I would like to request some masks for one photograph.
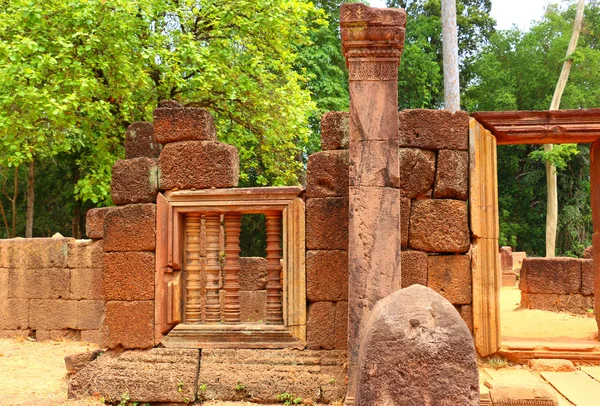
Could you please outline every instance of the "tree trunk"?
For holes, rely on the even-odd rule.
[[[556,169],[551,162],[546,161],[547,195],[546,239],[546,257],[555,257],[558,216],[557,175]],[[572,35],[568,47],[565,60],[561,72],[553,97],[551,105],[549,110],[559,110],[561,98],[568,79],[571,67],[573,62],[570,58],[571,54],[575,51],[582,24],[585,4],[585,0],[579,0]],[[550,143],[543,146],[545,152],[550,152],[553,147]]]
[[[34,207],[34,192],[35,170],[35,162],[32,158],[32,160],[29,164],[28,179],[27,202],[26,225],[26,238],[32,238],[33,236]]]
[[[17,210],[18,187],[19,169],[17,165],[14,170],[14,186],[13,197],[11,201],[12,217],[12,238],[16,237]]]
[[[459,76],[458,53],[457,27],[456,14],[456,0],[442,0],[441,8],[442,14],[442,32],[443,62],[444,84],[444,106],[447,111],[455,112],[460,110],[460,89]]]

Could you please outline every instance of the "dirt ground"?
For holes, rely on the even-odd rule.
[[[579,339],[592,340],[596,338],[598,329],[594,317],[581,316],[563,312],[559,313],[537,310],[520,309],[520,290],[516,287],[503,287],[500,292],[501,332],[503,339],[512,338],[545,339]]]

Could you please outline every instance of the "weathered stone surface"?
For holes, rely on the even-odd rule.
[[[513,268],[512,248],[510,247],[501,247],[500,250],[500,260],[501,270],[504,272],[512,272]]]
[[[0,240],[0,247],[2,247],[2,257],[0,258],[1,268],[33,269],[38,270],[45,268],[53,268],[58,269],[67,267],[68,248],[69,238],[16,238]]]
[[[77,304],[77,328],[84,330],[95,330],[99,329],[105,306],[105,300],[81,300],[76,302]]]
[[[335,340],[334,345],[335,349],[343,350],[347,349],[348,339],[348,301],[340,301],[335,303],[335,313],[334,332]]]
[[[584,315],[584,314],[588,315],[588,310],[593,308],[594,297],[590,296],[584,296],[580,294],[556,294],[530,293],[522,291],[521,296],[521,307],[528,309],[535,309],[551,311],[565,311]]]
[[[108,301],[106,306],[103,323],[101,327],[102,345],[108,348],[116,348],[120,346],[127,348],[151,348],[154,344],[154,301],[138,301],[134,302],[114,301]]]
[[[513,383],[497,384],[492,387],[490,391],[490,397],[494,405],[528,405],[555,406],[559,406],[557,395],[551,391],[549,387],[539,384],[519,383]]]
[[[9,269],[7,268],[0,268],[0,300],[4,300],[9,298],[9,289],[8,285],[9,277]]]
[[[582,273],[581,280],[582,278],[581,288],[581,293],[584,295],[594,295],[594,281],[595,277],[594,273],[593,260],[591,259],[585,259],[581,261],[582,269]]]
[[[560,359],[531,359],[527,362],[530,368],[536,371],[566,372],[572,372],[578,370],[570,360]]]
[[[146,158],[142,157],[116,161],[112,169],[111,194],[114,204],[121,205],[135,203],[148,203],[155,202],[158,191],[158,175],[157,160],[152,158]]]
[[[262,403],[278,403],[277,395],[288,393],[300,398],[306,402],[310,400],[325,404],[343,399],[346,389],[346,351],[339,351],[249,350],[202,349],[202,365],[198,382],[200,389],[201,399],[206,400],[244,400]],[[235,391],[239,382],[245,386],[245,391]]]
[[[405,110],[398,113],[399,137],[400,147],[409,147],[431,149],[437,150],[441,149],[468,150],[468,141],[469,113],[462,111],[453,113],[443,110],[435,110],[416,109],[412,110]]]
[[[102,267],[103,251],[103,241],[77,240],[70,240],[68,243],[68,268],[98,268]]]
[[[468,223],[468,212],[466,202],[462,201],[446,199],[427,199],[412,201],[410,224],[409,246],[414,249],[430,252],[467,252],[470,246],[470,237]]]
[[[466,151],[444,150],[439,150],[438,156],[436,176],[434,192],[434,198],[452,198],[462,200],[467,200],[468,196],[469,168],[469,153]]]
[[[201,141],[205,140],[212,141],[216,141],[216,130],[213,118],[207,110],[193,107],[160,107],[154,110],[154,135],[157,142],[163,144],[181,141],[187,141],[192,140]]]
[[[100,345],[101,343],[101,336],[99,330],[81,330],[80,333],[80,340],[84,342],[88,342],[93,343]]]
[[[473,332],[473,312],[472,305],[463,305],[461,306],[460,307],[460,314],[465,323],[471,332],[472,334]]]
[[[335,327],[335,304],[332,302],[327,302],[323,301],[309,304],[308,308],[307,323],[307,348],[314,350],[332,350],[335,346],[335,337],[334,333]]]
[[[104,254],[104,260],[105,266],[102,281],[102,285],[103,297],[107,300],[123,300],[127,301],[144,300],[154,300],[155,256],[153,252],[133,252],[110,252]]]
[[[70,271],[71,275],[70,282],[70,290],[69,297],[71,300],[92,299],[102,299],[102,268],[83,268],[81,269],[73,269]]]
[[[266,322],[266,300],[267,302],[266,289],[261,291],[239,291],[240,301],[240,314],[241,322]]]
[[[240,286],[240,290],[245,291],[253,291],[266,289],[267,279],[267,259],[260,257],[242,257],[239,259],[240,265],[239,280]]]
[[[207,141],[184,141],[167,144],[161,153],[159,159],[159,186],[160,190],[181,189],[189,189],[224,188],[237,186],[239,175],[239,158],[237,149],[233,146],[219,142]]]
[[[388,140],[384,141],[370,141],[354,142],[350,143],[349,154],[350,165],[349,166],[349,185],[354,186],[381,187],[391,187],[395,188],[399,187],[401,180],[399,177],[399,156],[397,146],[397,140]]]
[[[594,259],[593,264],[595,277],[594,284],[594,288],[595,292],[600,292],[600,233],[594,232],[592,237],[593,247],[593,257]],[[594,311],[596,322],[600,332],[600,293],[594,295],[594,301],[593,301],[595,312]],[[600,143],[595,143],[597,148],[600,144]],[[598,150],[596,147],[596,153],[598,153]],[[597,155],[595,159],[598,159]],[[592,176],[592,180],[594,179]]]
[[[86,234],[88,238],[95,239],[102,239],[104,231],[104,219],[106,215],[114,207],[105,207],[101,208],[94,208],[87,211],[86,216]]]
[[[373,310],[361,342],[356,402],[356,406],[375,405],[387,405],[406,406],[431,404],[446,405],[479,405],[479,381],[476,355],[471,334],[455,308],[447,301],[430,289],[418,284],[398,291],[380,301]]]
[[[400,198],[400,211],[401,233],[401,247],[404,248],[408,247],[409,235],[409,224],[411,205],[411,200],[407,198]]]
[[[7,299],[5,300],[0,300],[0,330],[24,330],[29,328],[29,317],[28,300],[24,299]]]
[[[162,146],[155,141],[154,134],[154,127],[153,123],[145,122],[135,122],[128,127],[126,136],[125,147],[126,159],[145,157],[152,158],[158,158],[161,150]]]
[[[328,112],[323,115],[321,121],[321,146],[323,151],[328,150],[347,149],[349,145],[349,112]]]
[[[400,192],[403,197],[413,198],[424,195],[431,190],[434,182],[436,169],[436,156],[435,152],[431,151],[413,148],[399,148],[399,154],[400,176]]]
[[[78,302],[71,300],[35,299],[29,300],[29,328],[37,330],[49,330],[74,329],[78,329]]]
[[[407,250],[401,252],[401,276],[402,288],[408,287],[414,284],[419,284],[427,287],[428,271],[427,253],[419,251]]]
[[[107,352],[97,358],[70,378],[68,390],[69,398],[74,398],[99,395],[109,402],[119,402],[123,393],[127,393],[131,402],[173,402],[182,403],[194,400],[197,387],[197,373],[199,366],[199,351],[191,349],[177,349],[155,348],[145,351]]]
[[[337,151],[327,151],[314,153],[308,157],[306,195],[308,198],[319,197],[329,197],[348,196],[348,189],[349,181],[348,176],[349,172],[348,163],[349,165],[348,151],[343,150]]]
[[[65,356],[65,366],[69,374],[74,374],[78,372],[103,353],[103,350],[92,350]]]
[[[515,270],[519,270],[521,269],[523,260],[527,257],[527,253],[523,251],[521,252],[512,252],[513,264],[513,269]]]
[[[581,285],[581,260],[573,258],[559,257],[554,258],[526,258],[523,262],[521,270],[520,288],[522,292],[532,293],[557,294],[564,294],[579,293]]]
[[[428,286],[440,294],[453,304],[471,304],[472,300],[472,288],[471,261],[469,255],[437,255],[428,257]]]
[[[348,256],[347,251],[337,250],[320,250],[318,251],[308,251],[306,255],[307,289],[307,300],[311,301],[336,301],[348,299]]]
[[[318,198],[308,199],[306,205],[306,248],[310,250],[315,249],[336,250],[346,250],[348,247],[348,198],[344,197],[339,197],[335,198]]]
[[[587,246],[589,247],[586,247],[583,253],[583,258],[588,259],[593,259],[593,247],[591,246]]]
[[[9,293],[13,298],[32,299],[69,299],[69,291],[70,273],[68,269],[10,269],[8,277],[8,285]]]
[[[104,242],[103,247],[105,252],[144,251],[152,251],[155,249],[156,231],[156,205],[152,204],[134,204],[120,207],[115,207],[106,214],[104,224]]]

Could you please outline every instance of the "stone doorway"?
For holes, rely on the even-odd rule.
[[[600,140],[600,109],[584,110],[488,112],[473,113],[470,125],[471,174],[470,211],[473,239],[473,306],[475,343],[480,356],[486,356],[497,352],[516,360],[544,357],[552,358],[561,357],[587,352],[585,359],[600,361],[600,343],[595,340],[568,346],[549,340],[546,344],[525,339],[521,342],[503,341],[501,330],[501,275],[498,251],[498,199],[496,147],[501,145],[536,144],[591,143],[590,158],[591,180],[591,201],[594,231],[593,242],[594,266],[588,271],[596,274],[593,291],[600,293],[600,280],[597,270],[600,264]],[[595,309],[599,309],[599,297],[595,294]],[[600,324],[599,316],[596,310],[597,323]],[[571,264],[575,269],[577,264]]]

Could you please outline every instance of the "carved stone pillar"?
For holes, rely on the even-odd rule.
[[[281,263],[281,246],[280,246],[281,222],[282,212],[266,212],[266,237],[267,243],[266,252],[268,278],[266,290],[267,290],[267,298],[266,321],[270,324],[283,324],[282,297],[281,272],[282,268]]]
[[[225,226],[225,248],[226,258],[224,268],[224,288],[225,292],[224,307],[224,322],[235,323],[240,321],[240,300],[239,293],[240,285],[239,280],[240,264],[239,260],[240,248],[241,213],[230,212],[225,214],[224,218]]]
[[[220,214],[216,213],[206,213],[205,218],[206,242],[206,265],[205,269],[206,275],[205,323],[216,323],[221,321],[220,312],[220,300],[219,296],[220,280],[220,273],[219,254]]]
[[[200,243],[201,241],[201,213],[189,213],[185,215],[185,246],[186,258],[185,262],[186,282],[185,323],[200,323],[202,310],[201,298],[202,290],[201,280],[202,260]]]
[[[363,327],[376,302],[400,288],[400,213],[397,105],[397,92],[398,70],[405,32],[406,14],[404,10],[371,8],[363,4],[342,4],[340,18],[342,45],[349,72],[350,116],[349,239],[349,335],[348,340],[349,372],[348,393],[345,404],[354,404],[357,364]]]

